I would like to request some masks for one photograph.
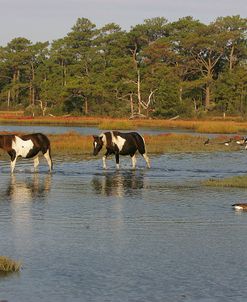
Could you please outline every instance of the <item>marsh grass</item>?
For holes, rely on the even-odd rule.
[[[168,134],[150,135],[145,135],[144,137],[147,147],[148,153],[154,154],[158,154],[174,152],[203,152],[226,151],[232,151],[239,150],[240,146],[236,144],[233,144],[229,146],[226,146],[222,143],[228,138],[225,136],[219,136],[214,139],[212,139],[208,145],[204,145],[205,137],[195,136],[184,134],[180,134],[166,133]],[[50,141],[51,139],[52,153],[54,155],[80,155],[84,154],[87,155],[91,155],[93,150],[93,140],[92,136],[88,135],[89,136],[82,135],[76,132],[70,132],[62,134],[55,134],[49,135]]]
[[[92,136],[87,135],[89,136],[81,135],[76,132],[67,132],[69,133],[59,134],[55,134],[49,135],[49,138],[51,142],[52,155],[64,155],[67,153],[73,155],[87,154],[91,154],[93,150],[93,140]]]
[[[170,129],[186,129],[201,133],[240,133],[247,132],[247,122],[238,119],[232,120],[182,120],[146,119],[129,120],[129,119],[95,117],[76,117],[72,116],[42,117],[20,116],[16,113],[12,113],[11,115],[7,115],[7,113],[0,112],[0,123],[5,124],[9,123],[10,124],[39,125],[53,125],[74,126],[72,125],[81,126],[94,126],[100,129],[123,130],[132,130],[140,128]]]
[[[20,270],[21,266],[21,262],[16,261],[4,256],[0,256],[0,272],[8,273],[9,272],[18,272]]]
[[[237,176],[228,178],[220,179],[210,179],[202,182],[202,184],[206,186],[217,187],[232,187],[243,188],[247,188],[247,175],[243,175],[245,176]]]
[[[179,153],[194,152],[209,152],[222,151],[226,152],[239,150],[243,148],[235,143],[230,144],[230,146],[224,146],[224,141],[229,140],[229,136],[220,135],[215,138],[211,139],[209,144],[203,145],[206,139],[205,136],[195,136],[187,134],[165,133],[164,134],[152,135],[144,135],[148,153],[154,154],[158,154],[175,152]],[[82,135],[77,132],[73,131],[60,134],[52,134],[48,135],[51,142],[51,150],[52,156],[63,156],[92,155],[93,149],[93,139],[92,135]],[[0,154],[4,156],[4,158],[8,157],[7,152],[0,150]],[[3,131],[5,132],[0,132],[0,134],[10,134],[10,132]],[[237,136],[232,136],[232,138],[237,139]],[[13,134],[24,134],[19,132]]]
[[[203,152],[226,151],[234,151],[240,149],[239,145],[233,144],[230,146],[225,146],[223,142],[229,138],[226,136],[220,136],[214,139],[212,139],[208,145],[204,145],[205,137],[196,136],[181,134],[168,133],[168,134],[149,135],[145,135],[144,137],[146,144],[148,153],[154,154],[158,154],[176,152]],[[83,154],[88,155],[92,154],[93,150],[93,140],[92,136],[88,135],[82,135],[76,132],[69,132],[62,134],[55,134],[49,135],[51,142],[52,150],[52,154],[57,155],[81,155]]]
[[[239,150],[239,145],[233,143],[229,146],[225,146],[224,143],[228,138],[225,136],[219,136],[213,139],[211,139],[209,144],[204,145],[205,140],[206,140],[204,136],[194,136],[187,134],[183,134],[168,133],[168,134],[150,135],[144,136],[147,146],[149,153],[162,153],[181,152],[179,153],[188,152],[207,152],[224,151],[226,152]]]

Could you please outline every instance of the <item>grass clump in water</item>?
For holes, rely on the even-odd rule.
[[[21,267],[21,263],[17,261],[13,260],[8,257],[4,256],[0,256],[0,272],[6,273],[11,272],[17,272],[19,271]]]
[[[206,186],[219,187],[232,187],[243,188],[247,188],[247,175],[243,175],[245,176],[237,176],[228,178],[220,179],[210,179],[202,182],[202,184]]]

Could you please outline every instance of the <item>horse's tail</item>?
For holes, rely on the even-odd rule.
[[[136,143],[137,147],[138,150],[141,155],[145,154],[146,152],[145,140],[144,139],[139,133],[135,132],[133,132],[132,135]]]

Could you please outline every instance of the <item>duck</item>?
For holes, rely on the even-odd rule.
[[[240,211],[247,211],[247,203],[235,203],[237,204],[233,204],[232,206],[235,210]]]
[[[238,143],[236,144],[243,145],[247,143],[247,138],[243,137],[239,140],[235,142]]]
[[[229,146],[232,141],[232,138],[228,139],[230,140],[224,142],[223,144],[226,146]]]

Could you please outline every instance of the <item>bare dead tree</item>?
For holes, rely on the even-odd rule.
[[[127,83],[132,83],[136,85],[137,89],[137,93],[134,94],[137,96],[138,104],[138,112],[135,114],[142,117],[143,115],[141,111],[142,108],[146,110],[146,117],[148,114],[148,112],[150,108],[150,105],[154,103],[154,94],[157,90],[158,89],[151,90],[147,101],[145,101],[142,99],[141,88],[141,83],[140,72],[141,71],[137,70],[137,81],[132,80],[124,81]],[[133,94],[132,92],[131,99],[133,102]],[[134,112],[132,115],[133,116]]]
[[[45,113],[47,109],[47,104],[46,100],[45,102],[41,100],[37,100],[35,101],[39,102],[41,111],[42,111],[42,116],[45,116]]]

